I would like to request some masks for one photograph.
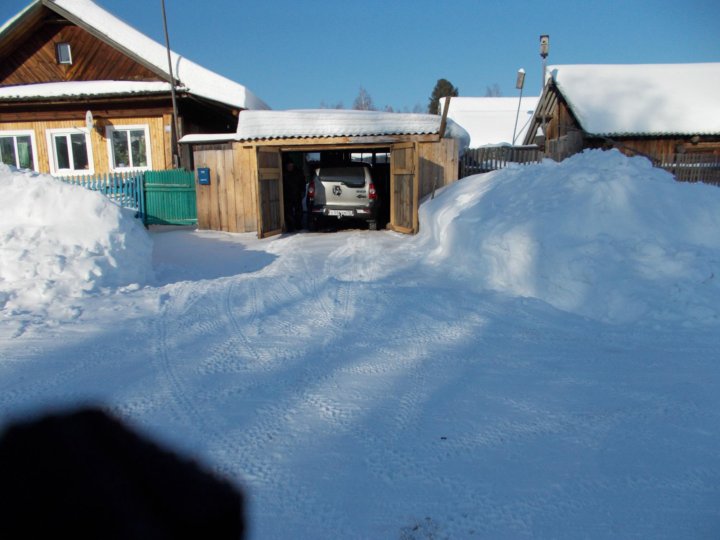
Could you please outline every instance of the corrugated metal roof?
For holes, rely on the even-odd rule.
[[[370,111],[320,109],[315,110],[265,111],[242,111],[239,117],[236,139],[249,141],[256,140],[319,137],[344,137],[435,134],[439,132],[441,118],[437,115],[393,113]]]
[[[105,97],[135,95],[166,94],[170,92],[170,84],[163,82],[111,81],[75,81],[71,82],[59,82],[0,87],[0,99],[7,101],[22,101],[29,100],[75,98],[80,97]]]

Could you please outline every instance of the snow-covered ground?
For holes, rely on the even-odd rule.
[[[252,538],[439,539],[450,538],[716,538],[720,532],[720,212],[720,190],[711,186],[678,183],[643,160],[594,150],[557,164],[550,162],[463,179],[421,206],[421,232],[413,238],[390,232],[304,233],[261,241],[250,235],[174,230],[146,232],[99,196],[41,178],[0,169],[0,409],[2,423],[53,408],[98,402],[155,439],[199,460],[242,485],[248,494]]]

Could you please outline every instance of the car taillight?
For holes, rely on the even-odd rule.
[[[308,198],[312,200],[314,199],[315,195],[315,184],[314,179],[310,181],[308,188]]]
[[[373,200],[377,199],[377,194],[375,188],[374,183],[371,182],[369,186],[368,199]]]

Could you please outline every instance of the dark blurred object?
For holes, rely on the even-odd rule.
[[[242,538],[245,530],[242,494],[232,485],[205,472],[195,463],[181,458],[142,438],[99,409],[84,409],[73,413],[52,415],[30,422],[17,424],[8,428],[0,439],[0,538],[96,538],[101,539],[142,538],[158,539],[193,538]]]

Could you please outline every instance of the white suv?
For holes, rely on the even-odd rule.
[[[351,166],[321,167],[316,168],[308,188],[308,210],[310,218],[310,228],[315,229],[323,219],[354,219],[366,221],[370,230],[377,230],[378,211],[380,203],[373,180],[370,166],[362,164]]]

